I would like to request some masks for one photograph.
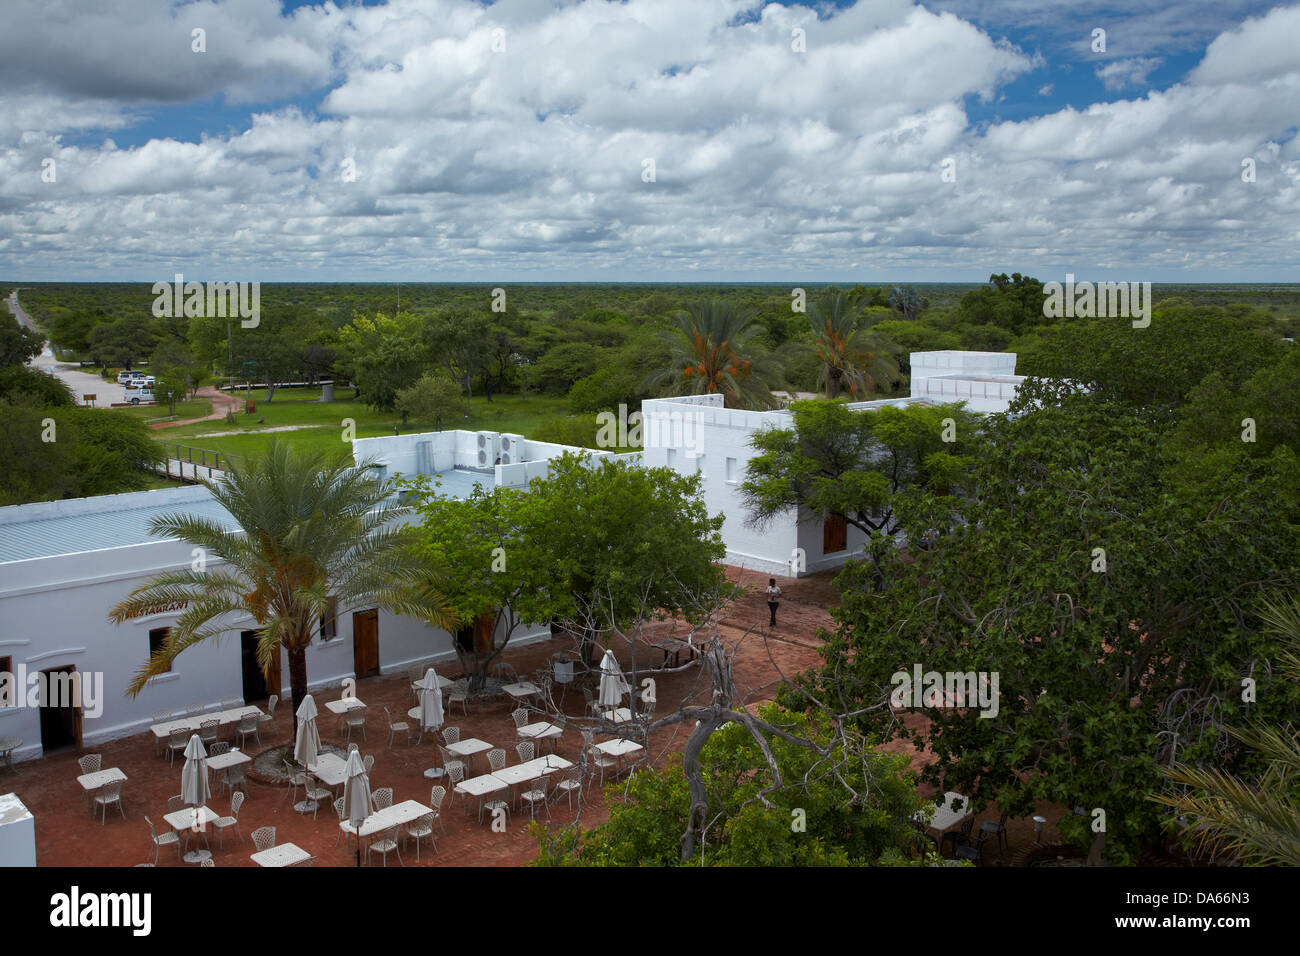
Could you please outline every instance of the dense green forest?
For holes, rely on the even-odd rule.
[[[1063,354],[1059,342],[1096,327],[1095,321],[1046,317],[1043,281],[1017,273],[996,273],[986,283],[855,286],[584,284],[459,285],[267,284],[260,287],[260,313],[255,328],[220,316],[156,317],[151,283],[8,283],[62,360],[98,367],[106,377],[141,365],[157,376],[160,399],[171,411],[204,383],[250,385],[266,415],[287,400],[282,388],[336,383],[336,396],[369,413],[366,425],[374,430],[479,427],[503,414],[501,398],[509,397],[509,417],[526,423],[530,437],[590,446],[595,442],[595,414],[661,395],[721,391],[730,407],[772,408],[794,393],[863,399],[909,394],[909,352],[939,349],[1015,351],[1020,374],[1084,377],[1101,352],[1085,338]],[[1154,313],[1159,324],[1189,323],[1245,330],[1273,341],[1294,337],[1300,326],[1300,285],[1166,286],[1153,287]]]

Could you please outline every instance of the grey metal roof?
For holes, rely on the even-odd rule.
[[[205,497],[194,501],[124,508],[114,507],[77,514],[35,517],[31,520],[13,520],[0,523],[0,564],[37,558],[82,553],[166,540],[149,534],[151,520],[164,514],[185,513],[217,522],[230,531],[237,527],[233,518],[213,499]],[[479,482],[490,488],[493,483],[493,475],[456,469],[433,477],[440,482],[439,492],[452,497],[465,499]],[[148,491],[129,496],[147,501]]]
[[[215,521],[228,529],[236,527],[234,520],[218,503],[209,498],[191,503],[178,503],[38,518],[30,521],[15,521],[0,525],[0,563],[101,550],[167,539],[152,536],[149,531],[151,519],[170,513],[185,513]]]

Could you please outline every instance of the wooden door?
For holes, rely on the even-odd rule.
[[[847,550],[847,525],[845,517],[840,514],[831,514],[825,519],[823,531],[823,554],[828,555],[841,552]]]
[[[377,674],[379,669],[378,626],[378,609],[373,609],[353,613],[354,666],[355,677],[359,679]]]

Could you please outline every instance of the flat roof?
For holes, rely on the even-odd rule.
[[[94,508],[95,499],[79,499],[77,505],[87,505],[69,513],[49,513],[54,502],[39,502],[6,508],[5,520],[0,521],[0,564],[40,558],[84,553],[168,540],[150,533],[151,521],[164,515],[182,513],[216,522],[227,530],[236,530],[238,525],[225,509],[208,495],[197,496],[192,500],[151,503],[151,499],[174,499],[173,488],[104,497],[104,508]],[[460,499],[467,497],[478,484],[493,486],[493,475],[456,469],[432,477],[441,483],[437,490],[444,495]],[[21,509],[28,509],[33,516],[25,519]]]

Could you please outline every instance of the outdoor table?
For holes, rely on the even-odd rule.
[[[563,770],[573,765],[570,761],[564,758],[552,755],[548,755],[516,765],[507,767],[489,774],[510,785],[530,782],[557,770]]]
[[[308,769],[316,779],[327,787],[331,788],[343,785],[346,779],[346,759],[331,753],[319,754],[316,761],[308,766]]]
[[[13,764],[12,757],[13,751],[22,745],[22,738],[11,736],[0,737],[0,757],[3,757],[8,768],[17,774],[18,772]]]
[[[189,831],[206,833],[206,827],[220,817],[206,806],[196,808],[190,807],[164,815],[164,819],[175,831]],[[203,850],[191,850],[185,854],[184,860],[189,863],[198,863],[211,858],[210,848]]]
[[[418,722],[422,721],[422,706],[417,706],[408,710],[408,717]]]
[[[365,708],[366,706],[360,699],[353,697],[327,701],[324,706],[333,713],[340,716],[346,715],[347,711],[355,707]]]
[[[252,757],[236,748],[232,748],[228,752],[207,758],[207,766],[209,771],[218,770],[225,770],[237,765],[251,761]]]
[[[622,707],[611,710],[603,711],[603,718],[614,723],[619,723],[631,721],[634,717],[630,708]]]
[[[288,867],[312,858],[311,854],[291,842],[275,846],[269,849],[257,852],[251,855],[251,860],[263,867]]]
[[[454,681],[435,673],[438,683],[441,688],[445,688],[452,685]],[[411,682],[412,689],[418,691],[424,689],[424,679],[422,676],[419,680]]]
[[[943,833],[962,823],[965,819],[972,815],[969,799],[958,793],[950,791],[945,793],[943,801],[939,802],[932,815],[927,816],[926,810],[920,811],[912,818],[929,830],[933,830],[940,834],[940,838],[933,838],[937,844]],[[960,811],[952,809],[956,800],[962,801],[964,809]]]
[[[204,714],[193,717],[180,718],[152,725],[150,729],[158,740],[163,741],[168,739],[173,730],[182,729],[196,733],[200,730],[201,724],[216,719],[220,725],[236,724],[245,716],[252,715],[263,716],[263,712],[255,706],[247,705],[234,709]]]
[[[563,735],[563,727],[545,721],[541,721],[519,727],[517,731],[519,737],[529,740],[539,741],[544,740],[557,740]]]
[[[620,757],[643,749],[642,745],[633,741],[621,738],[615,738],[595,745],[595,749],[599,750],[611,756]]]
[[[99,771],[78,776],[77,780],[86,792],[96,790],[114,781],[127,781],[127,776],[118,768],[110,768]]]
[[[494,748],[492,744],[477,738],[470,738],[445,746],[446,750],[454,755],[466,758],[466,763],[472,765],[474,755]]]
[[[474,796],[479,798],[480,821],[485,797],[489,794],[504,790],[509,791],[509,784],[492,773],[466,779],[456,785],[454,791],[465,796]]]
[[[501,688],[504,692],[516,699],[521,699],[536,695],[541,693],[541,689],[532,683],[527,681],[521,681],[516,683],[505,685]]]
[[[346,833],[355,833],[359,839],[372,837],[393,827],[411,823],[428,814],[435,812],[432,808],[413,800],[407,800],[375,812],[368,816],[359,828],[353,829],[347,820],[340,821],[340,827]]]

